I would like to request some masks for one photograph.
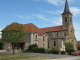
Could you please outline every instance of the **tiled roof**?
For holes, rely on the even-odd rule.
[[[77,45],[80,45],[80,41],[77,41]]]
[[[38,27],[31,23],[27,24],[20,24],[24,26],[24,31],[28,33],[28,32],[32,32],[45,34],[45,32],[38,28]],[[5,31],[7,29],[5,28],[1,31]],[[14,22],[11,24],[9,25],[15,24],[15,22]],[[19,23],[18,22],[18,24],[19,24]]]
[[[62,28],[62,24],[61,26],[56,26],[52,27],[42,28],[40,29],[43,30],[44,32],[48,32],[57,31],[61,31],[68,30],[67,26],[66,28]]]
[[[65,36],[62,36],[58,37],[50,37],[50,39],[63,39],[67,37]]]

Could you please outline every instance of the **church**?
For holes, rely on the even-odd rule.
[[[62,15],[62,25],[60,26],[49,27],[45,28],[41,28],[48,36],[48,45],[49,43],[48,48],[55,48],[59,50],[64,50],[65,47],[63,43],[63,42],[67,41],[65,42],[72,42],[74,45],[74,49],[77,50],[77,41],[75,35],[75,31],[73,26],[73,22],[72,18],[73,14],[70,12],[68,4],[68,1],[66,0],[64,11],[61,15]]]
[[[77,41],[75,35],[75,29],[74,31],[72,16],[74,15],[70,12],[69,8],[68,1],[66,0],[64,11],[61,15],[62,15],[62,25],[58,26],[49,27],[45,28],[39,28],[32,23],[26,24],[22,24],[24,27],[24,29],[27,34],[24,42],[21,43],[21,46],[17,46],[21,48],[21,49],[25,49],[24,50],[28,48],[29,45],[33,44],[37,44],[39,46],[37,47],[42,47],[47,49],[48,48],[54,48],[59,50],[62,51],[64,50],[65,51],[64,41],[65,42],[72,42],[74,45],[74,49],[77,50]],[[9,44],[5,43],[5,48],[7,49],[11,47],[11,44]],[[7,30],[6,29],[5,27],[2,31],[3,34],[3,31]],[[11,24],[15,24],[15,22],[14,22]]]

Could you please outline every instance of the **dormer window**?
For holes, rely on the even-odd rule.
[[[67,22],[67,17],[65,17],[65,22]]]

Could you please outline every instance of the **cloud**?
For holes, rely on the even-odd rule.
[[[44,11],[44,10],[41,12],[53,14],[58,14],[64,12],[59,10],[53,11]]]
[[[56,18],[53,20],[52,19],[52,23],[56,24],[57,25],[62,25],[62,18],[58,17],[54,17]]]
[[[35,19],[33,17],[27,16],[15,15],[13,13],[13,15],[25,20]]]
[[[0,28],[0,33],[1,34],[3,33],[1,32],[2,28]],[[1,39],[1,35],[0,36]]]
[[[64,0],[43,0],[46,1],[51,4],[58,5],[64,3]]]
[[[37,14],[31,14],[34,16],[43,20],[49,21],[49,19],[45,18],[45,16],[41,14],[35,15]]]
[[[34,1],[41,1],[39,0],[31,0]]]
[[[71,11],[73,15],[79,15],[80,13],[80,7],[70,7],[70,11]]]
[[[38,18],[43,20],[48,21],[57,25],[61,25],[62,21],[62,18],[58,17],[49,18],[45,18],[45,16],[41,14],[35,15],[37,14],[31,14],[34,16]]]
[[[73,22],[73,24],[75,31],[75,35],[78,41],[79,39],[80,41],[80,32],[79,34],[80,30],[80,25],[79,27],[80,23],[76,22]]]

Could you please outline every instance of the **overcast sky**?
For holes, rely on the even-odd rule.
[[[0,0],[0,31],[6,27],[6,25],[8,25],[12,23],[13,22],[15,22],[23,24],[32,23],[38,27],[41,28],[55,26],[62,25],[62,15],[61,15],[64,10],[65,5],[65,1],[67,0]],[[73,24],[75,31],[75,35],[78,41],[79,39],[80,41],[80,0],[68,0],[69,7],[71,12],[73,15]],[[1,31],[0,33],[1,34]],[[0,37],[1,39],[1,36]]]

